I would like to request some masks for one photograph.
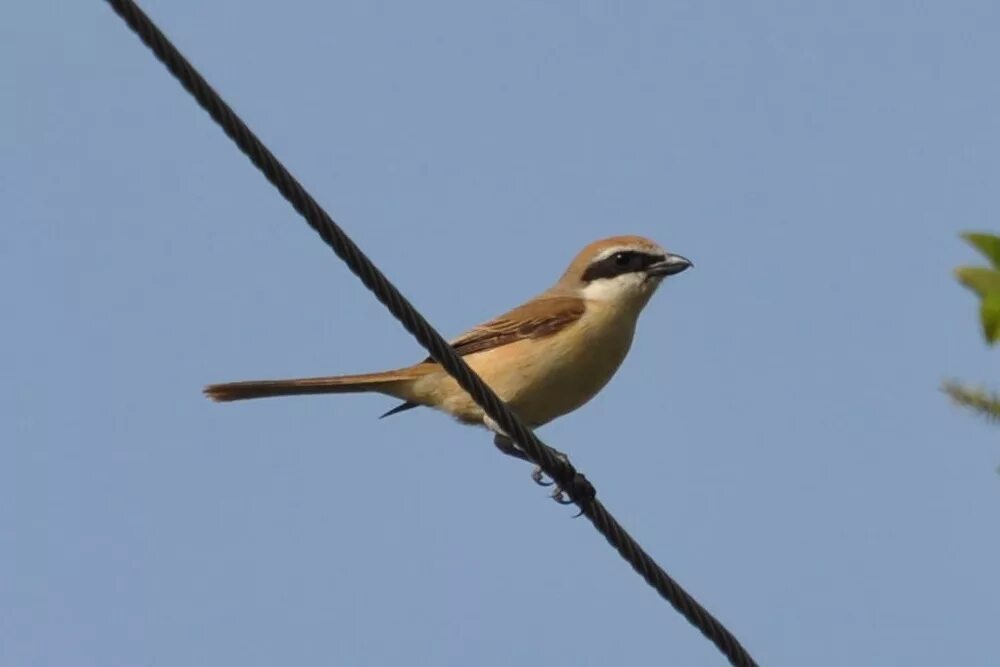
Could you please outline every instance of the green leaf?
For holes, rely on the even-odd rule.
[[[980,311],[984,337],[989,345],[994,345],[1000,337],[1000,294],[992,293],[987,295],[982,299]]]
[[[1000,294],[1000,271],[982,267],[973,267],[965,266],[955,270],[956,277],[963,285],[976,292],[979,296],[984,298],[991,294]]]
[[[1000,269],[1000,237],[991,234],[983,233],[965,233],[961,236],[983,254],[990,262],[994,268]]]

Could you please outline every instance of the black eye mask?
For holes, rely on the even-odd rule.
[[[589,265],[582,276],[584,283],[603,278],[613,278],[624,274],[644,271],[648,267],[666,259],[663,255],[647,253],[638,251],[620,251]]]

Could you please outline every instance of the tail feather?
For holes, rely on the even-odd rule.
[[[406,399],[406,395],[399,392],[402,384],[408,384],[413,377],[404,370],[381,373],[291,379],[242,381],[208,385],[203,391],[211,399],[218,402],[224,402],[269,397],[316,394],[377,392]]]

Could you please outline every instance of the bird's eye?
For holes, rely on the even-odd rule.
[[[631,253],[625,252],[619,252],[614,254],[614,258],[615,264],[619,266],[625,266],[629,264],[631,260]]]

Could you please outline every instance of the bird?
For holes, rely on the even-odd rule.
[[[528,301],[450,340],[450,345],[528,427],[537,428],[580,408],[601,391],[616,373],[630,350],[639,316],[663,280],[694,266],[688,258],[669,252],[650,239],[635,235],[620,235],[593,241],[578,253],[554,285]],[[439,364],[429,357],[413,365],[379,372],[289,379],[241,381],[207,385],[203,391],[212,401],[223,402],[279,396],[375,392],[399,399],[403,402],[380,416],[385,417],[422,406],[437,409],[465,424],[485,427],[494,433],[494,444],[507,455],[529,459]],[[540,468],[532,476],[540,483]]]

